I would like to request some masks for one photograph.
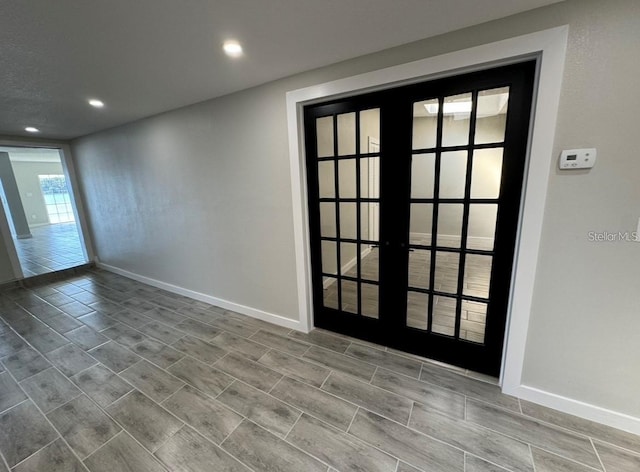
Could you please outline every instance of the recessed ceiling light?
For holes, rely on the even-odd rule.
[[[231,57],[239,57],[242,55],[243,51],[242,47],[238,41],[234,40],[229,40],[224,42],[223,49],[226,54]]]
[[[36,133],[40,130],[34,127],[25,127],[25,131],[32,133]]]
[[[104,103],[100,100],[96,99],[91,99],[87,102],[92,106],[97,108],[101,108],[104,107]]]

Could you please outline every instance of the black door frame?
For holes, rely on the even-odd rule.
[[[507,309],[524,176],[536,61],[528,60],[523,62],[330,101],[304,107],[304,117],[306,142],[309,228],[311,250],[313,299],[316,326],[328,329],[493,375],[499,374],[504,341]],[[425,331],[405,327],[405,317],[396,313],[406,313],[406,295],[407,291],[409,199],[411,160],[411,106],[413,102],[480,89],[510,86],[509,112],[504,144],[503,173],[499,202],[500,210],[491,277],[501,283],[491,283],[491,311],[488,315],[485,346],[431,333],[425,343]],[[315,118],[361,110],[380,107],[381,132],[380,173],[381,177],[380,200],[380,316],[377,320],[323,307],[323,294],[321,265],[319,201],[316,151]],[[483,146],[468,146],[446,147],[446,151],[478,149]],[[469,143],[473,142],[475,112],[472,113]],[[430,151],[436,152],[436,169],[443,148],[439,145]],[[360,153],[358,138],[356,138],[356,155],[367,157]],[[441,103],[438,119],[441,124],[443,107]],[[438,231],[434,223],[433,239]],[[462,247],[459,251],[463,259],[465,251]],[[361,202],[359,188],[356,201]],[[460,324],[459,312],[455,324]],[[337,151],[337,138],[333,143]],[[467,178],[467,195],[470,182]],[[505,179],[506,175],[518,177]],[[464,258],[459,270],[463,270]]]

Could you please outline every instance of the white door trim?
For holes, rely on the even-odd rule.
[[[554,161],[553,148],[568,35],[568,25],[554,28],[351,77],[288,92],[286,96],[289,139],[290,163],[300,327],[307,331],[313,328],[312,291],[311,287],[306,177],[302,108],[307,104],[391,87],[521,61],[528,58],[538,58],[537,82],[529,140],[526,171],[522,199],[500,382],[503,392],[552,408],[635,433],[640,435],[640,419],[595,405],[523,384],[522,374],[546,197],[549,177]]]
[[[554,28],[363,74],[288,92],[286,97],[289,139],[290,164],[300,325],[305,331],[313,328],[312,292],[311,288],[306,176],[303,129],[303,106],[312,103],[365,92],[517,62],[532,58],[538,58],[537,85],[529,144],[528,161],[525,180],[508,317],[501,381],[504,392],[515,394],[520,390],[526,342],[549,175],[551,167],[553,147],[568,33],[568,25]]]

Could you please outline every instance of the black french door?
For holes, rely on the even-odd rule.
[[[309,204],[309,217],[315,325],[321,327],[496,376],[500,368],[525,162],[535,69],[534,60],[507,66],[390,89],[305,107],[305,134]]]

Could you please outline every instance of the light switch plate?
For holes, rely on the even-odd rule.
[[[591,148],[587,149],[581,149],[563,150],[560,157],[559,166],[560,169],[564,170],[585,169],[592,168],[596,162],[597,152],[595,148]]]

